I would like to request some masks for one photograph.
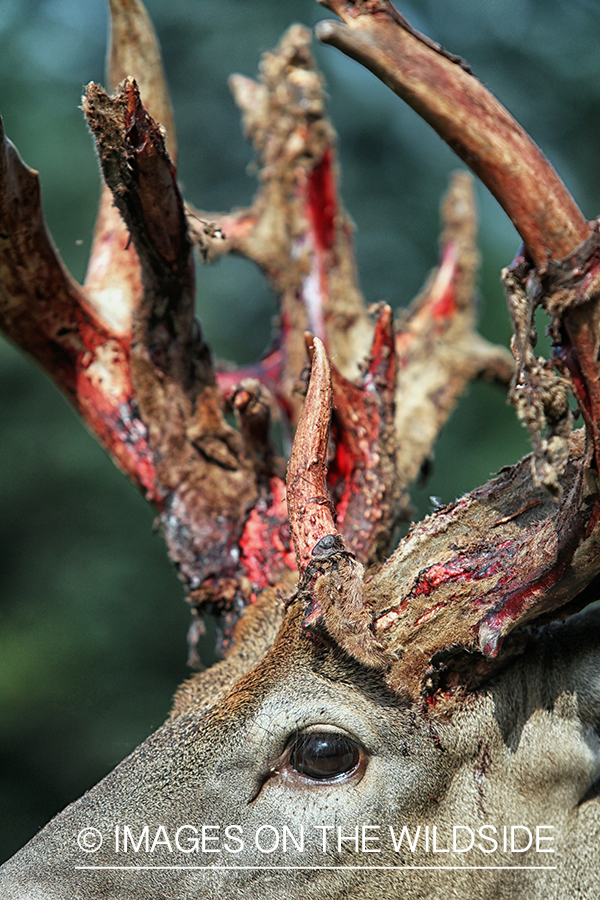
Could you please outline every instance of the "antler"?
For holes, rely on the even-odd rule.
[[[408,489],[430,452],[434,439],[470,378],[484,376],[507,382],[513,370],[509,356],[481,339],[474,328],[474,284],[478,263],[471,182],[465,174],[454,177],[443,211],[442,261],[422,294],[396,324],[386,305],[368,316],[356,284],[350,226],[337,192],[334,132],[325,115],[323,85],[310,56],[308,32],[296,25],[263,61],[260,83],[237,77],[232,84],[261,165],[259,192],[249,210],[215,216],[185,211],[173,168],[174,131],[155,38],[141,4],[112,0],[113,32],[109,80],[121,82],[113,96],[90,84],[84,102],[106,182],[86,284],[78,287],[65,273],[44,230],[35,177],[5,144],[2,196],[8,227],[0,245],[1,321],[8,334],[36,357],[64,390],[108,451],[157,508],[169,549],[193,602],[235,617],[261,595],[290,594],[299,571],[298,599],[306,605],[304,625],[316,632],[321,627],[364,664],[389,669],[389,684],[417,693],[433,655],[454,646],[497,652],[501,637],[526,616],[539,613],[538,595],[546,591],[543,609],[554,609],[564,596],[563,584],[584,584],[593,567],[585,555],[595,539],[595,492],[582,476],[585,453],[574,440],[567,474],[555,476],[566,500],[558,508],[522,475],[496,483],[413,531],[386,565],[365,584],[363,571],[389,552],[399,520],[408,515]],[[280,330],[269,354],[250,369],[216,371],[193,313],[194,284],[190,231],[207,259],[233,251],[257,261],[275,288],[281,304]],[[474,585],[491,576],[490,556],[510,546],[526,555],[512,530],[519,515],[539,524],[539,546],[548,547],[553,528],[559,533],[555,555],[523,573],[517,566],[510,593],[500,574],[480,607],[473,605]],[[528,354],[530,308],[515,291],[515,317],[521,316],[519,371],[529,373],[533,396],[542,384],[547,395],[539,415],[566,441],[558,387],[536,371]],[[285,488],[282,462],[268,437],[273,395],[290,426],[298,425]],[[353,21],[406,33],[451,67],[464,71],[397,21],[386,4],[374,4],[368,14],[357,4]],[[297,387],[305,358],[304,331],[311,326],[312,372],[303,409]],[[449,583],[459,579],[467,587],[435,638],[426,622],[447,615]],[[486,544],[472,544],[462,537],[473,522],[486,530]],[[508,497],[517,481],[525,498],[517,510]],[[237,431],[224,418],[226,401],[236,413]],[[524,284],[524,256],[513,276]],[[453,534],[451,543],[436,543],[442,531]],[[563,365],[578,367],[566,347]],[[582,397],[590,376],[583,366]],[[427,576],[434,557],[440,567]]]
[[[303,573],[309,564],[312,554],[317,543],[330,535],[337,535],[332,506],[327,487],[327,451],[332,400],[331,372],[325,349],[320,339],[307,335],[307,346],[312,365],[308,389],[298,426],[288,466],[287,479],[287,503],[291,531],[299,571]]]
[[[241,254],[256,263],[265,274],[280,304],[280,329],[267,356],[247,373],[262,380],[273,392],[286,418],[296,425],[302,404],[295,386],[305,362],[304,331],[309,330],[326,344],[345,376],[356,377],[358,365],[368,351],[371,326],[358,285],[352,245],[352,225],[339,199],[335,132],[326,114],[323,79],[316,70],[310,47],[311,32],[302,26],[291,26],[274,52],[263,54],[259,82],[235,74],[229,81],[236,101],[242,112],[245,131],[255,146],[258,155],[260,188],[250,208],[223,215],[190,210],[190,228],[202,254],[211,261],[228,253]],[[227,393],[245,373],[232,370],[219,373],[219,382]]]
[[[504,638],[520,623],[553,614],[596,576],[599,566],[598,422],[599,249],[597,225],[589,226],[551,166],[528,136],[479,82],[464,63],[413,30],[387,0],[330,0],[324,3],[345,21],[320,23],[317,35],[362,62],[418,111],[471,167],[497,197],[527,245],[504,276],[516,333],[513,348],[518,364],[512,394],[519,414],[533,432],[535,454],[488,484],[414,527],[390,559],[367,584],[366,601],[373,603],[372,629],[392,660],[387,681],[394,689],[409,695],[481,676],[487,666],[471,663],[468,676],[452,674],[447,661],[460,650],[480,649],[488,658],[498,656]],[[552,332],[558,350],[550,364],[534,356],[533,311],[540,304],[553,316]],[[570,384],[586,423],[586,440],[580,432],[569,438],[571,421],[566,389]],[[561,368],[569,380],[552,374],[552,363]],[[558,504],[541,484],[562,500]]]
[[[143,106],[137,82],[126,77],[112,99],[94,84],[88,87],[84,103],[106,180],[86,285],[76,285],[65,272],[44,228],[36,176],[22,164],[11,145],[4,142],[2,175],[3,235],[0,256],[2,288],[0,315],[5,332],[38,360],[74,403],[84,419],[115,460],[158,509],[170,553],[194,603],[207,599],[219,608],[251,601],[253,593],[270,585],[269,577],[282,585],[295,569],[287,531],[283,469],[267,438],[269,407],[258,384],[245,384],[245,402],[239,395],[236,404],[239,433],[226,423],[210,356],[193,315],[194,285],[192,252],[183,205],[163,132]],[[174,148],[174,135],[156,39],[141,3],[112,2],[113,34],[109,81],[133,72],[148,91],[149,104],[167,121],[169,144]],[[271,569],[255,564],[262,547],[270,559]],[[257,521],[267,526],[257,539]]]

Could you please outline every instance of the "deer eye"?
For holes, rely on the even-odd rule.
[[[361,749],[352,739],[345,735],[337,732],[309,732],[297,736],[291,745],[288,758],[288,764],[296,772],[308,778],[320,781],[331,781],[340,779],[353,773],[357,770],[362,756]]]

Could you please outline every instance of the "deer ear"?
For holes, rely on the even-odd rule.
[[[552,623],[541,632],[539,640],[540,648],[544,654],[543,664],[544,678],[548,679],[548,688],[556,703],[566,694],[575,698],[576,706],[574,711],[584,723],[600,730],[600,669],[598,663],[598,647],[600,643],[600,608],[595,607],[572,617],[564,624]]]
[[[267,653],[275,641],[284,617],[284,605],[277,593],[272,590],[264,590],[258,597],[256,603],[245,608],[241,614],[229,641],[225,659],[213,665],[208,669],[193,676],[181,685],[174,697],[170,718],[177,718],[180,714],[199,713],[215,705],[251,667],[258,663]]]

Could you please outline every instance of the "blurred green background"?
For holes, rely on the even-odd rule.
[[[0,860],[9,856],[54,814],[98,780],[165,718],[175,686],[186,674],[186,632],[190,616],[159,536],[152,534],[152,512],[91,439],[56,390],[32,364],[4,342],[0,356]],[[593,0],[413,0],[399,5],[412,24],[466,59],[548,154],[589,218],[600,212],[600,4]],[[77,279],[83,278],[100,184],[91,141],[78,108],[83,84],[102,79],[107,15],[103,0],[0,0],[0,107],[7,132],[26,162],[40,171],[46,216],[61,255]],[[331,48],[315,48],[328,84],[331,114],[339,132],[344,201],[357,225],[356,248],[366,300],[406,306],[436,262],[439,201],[456,160],[439,138],[374,77]],[[178,124],[181,179],[188,199],[204,209],[224,209],[249,202],[256,186],[246,170],[251,157],[225,80],[232,70],[254,75],[260,51],[271,48],[294,20],[313,26],[326,12],[311,0],[149,0],[148,5],[160,36]],[[485,481],[489,473],[527,453],[527,440],[499,390],[477,384],[464,399],[437,446],[432,478],[414,496],[419,515],[427,511],[430,494],[447,501]],[[251,264],[232,259],[198,271],[199,315],[217,356],[247,361],[256,357],[269,341],[274,301]],[[513,256],[520,242],[506,217],[483,189],[479,189],[482,252],[481,329],[487,337],[506,343],[510,334],[498,272]]]

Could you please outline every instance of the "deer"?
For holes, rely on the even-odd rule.
[[[0,895],[8,900],[253,898],[593,898],[600,890],[600,713],[598,576],[600,569],[600,383],[600,238],[539,148],[462,60],[414,29],[388,0],[320,0],[338,19],[319,23],[315,36],[367,67],[428,122],[496,197],[524,244],[502,276],[514,330],[510,353],[476,333],[475,286],[478,262],[472,176],[455,174],[442,207],[441,262],[414,303],[397,321],[385,303],[367,309],[358,287],[350,221],[339,200],[335,139],[307,29],[295,24],[262,60],[258,81],[234,75],[232,87],[260,165],[259,189],[250,207],[216,215],[186,206],[177,183],[175,129],[156,36],[141,0],[110,0],[112,23],[107,79],[112,95],[92,82],[82,102],[105,182],[87,274],[81,286],[64,269],[44,224],[38,179],[3,133],[0,169],[0,320],[3,333],[43,367],[108,453],[152,505],[194,614],[193,636],[205,612],[219,618],[224,658],[179,687],[168,719],[103,780],[52,820],[0,870]],[[436,508],[398,541],[399,524],[411,518],[409,491],[466,384],[480,376],[507,385],[517,414],[531,434],[532,453],[454,503]],[[194,249],[208,262],[233,252],[256,262],[281,303],[276,339],[258,363],[241,368],[216,366],[194,314]],[[554,354],[548,361],[535,354],[537,307],[548,313]],[[293,439],[287,464],[271,433],[275,416]],[[583,426],[573,431],[572,397]]]

